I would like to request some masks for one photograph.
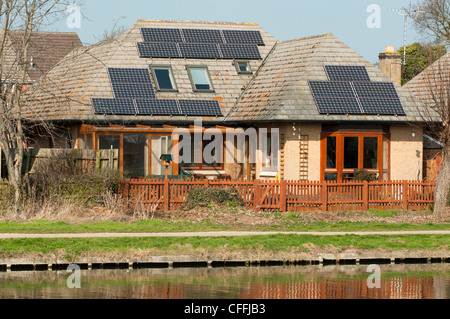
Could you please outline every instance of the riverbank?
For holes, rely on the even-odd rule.
[[[239,262],[278,261],[319,261],[326,256],[331,260],[340,260],[344,256],[352,256],[353,260],[368,258],[404,259],[409,258],[430,258],[445,260],[450,255],[449,242],[450,224],[448,218],[436,219],[430,211],[385,211],[343,212],[257,213],[238,207],[216,207],[176,212],[156,212],[144,219],[131,215],[115,215],[112,211],[98,210],[75,214],[56,215],[43,221],[38,215],[34,219],[21,221],[4,218],[0,223],[0,264],[62,264],[79,263],[83,264],[128,263],[148,263],[163,258],[164,262],[191,261]]]
[[[141,263],[159,261],[163,258],[166,262],[187,261],[249,261],[274,260],[278,261],[315,260],[326,257],[333,260],[340,259],[344,256],[350,256],[354,259],[371,258],[449,258],[449,235],[430,234],[416,235],[328,235],[324,236],[316,235],[279,234],[275,235],[246,236],[172,237],[67,238],[11,239],[1,239],[0,264],[59,264],[82,263]]]

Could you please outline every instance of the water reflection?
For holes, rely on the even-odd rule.
[[[367,266],[334,266],[320,267],[316,266],[282,267],[170,269],[126,270],[103,270],[81,271],[81,289],[68,289],[66,283],[68,274],[64,272],[16,272],[0,273],[0,298],[19,299],[53,299],[57,298],[84,299],[253,299],[429,299],[450,299],[450,264],[435,264],[431,265],[382,265],[381,289],[371,289],[367,288]]]

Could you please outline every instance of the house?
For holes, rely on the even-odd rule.
[[[18,57],[22,56],[23,44],[23,31],[7,31],[2,49],[1,66],[1,78],[2,92],[7,94],[12,91],[17,82],[21,82],[22,86],[22,90],[26,90],[31,86],[50,70],[61,60],[74,49],[82,47],[83,45],[77,34],[72,32],[32,32],[29,40],[27,56],[28,56],[25,76],[22,78],[21,72],[22,68],[18,66],[19,61]],[[0,149],[0,156],[2,163],[0,170],[2,179],[7,176],[6,167],[3,155]],[[0,34],[3,38],[6,32],[0,29]]]
[[[210,177],[225,175],[243,179],[342,180],[353,179],[356,170],[364,169],[384,180],[422,180],[423,132],[412,128],[411,123],[420,121],[419,114],[424,105],[389,77],[331,34],[327,34],[280,42],[256,24],[243,23],[140,20],[117,39],[77,50],[66,57],[36,84],[25,113],[29,121],[50,123],[61,133],[57,137],[43,137],[36,141],[34,147],[68,147],[102,149],[119,148],[120,166],[125,176],[133,177],[164,174],[161,156],[170,153],[185,140],[180,131],[192,137],[191,150],[176,148],[175,157],[184,157],[171,167],[170,175],[178,175],[181,170]],[[196,139],[194,132],[218,131],[214,139]],[[211,144],[221,136],[221,147],[211,149]],[[214,158],[206,160],[201,156],[210,152]],[[226,138],[231,130],[233,139]]]
[[[447,53],[419,74],[404,85],[404,89],[421,101],[431,109],[436,106],[436,103],[444,102],[448,104],[448,89],[450,82],[450,53]],[[436,130],[431,129],[430,135],[424,133],[424,179],[433,181],[437,177],[442,161],[442,152],[445,145],[437,140],[439,137]],[[432,122],[426,112],[422,116],[428,123]],[[430,128],[434,125],[428,125]]]
[[[83,46],[81,41],[76,32],[32,32],[28,49],[29,63],[25,80],[26,84],[32,84],[53,68],[54,66],[73,50]],[[5,46],[5,56],[2,60],[3,62],[2,71],[3,77],[2,81],[8,81],[15,80],[15,68],[18,52],[21,50],[23,38],[23,32],[17,31],[8,31]]]

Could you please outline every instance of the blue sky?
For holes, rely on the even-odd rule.
[[[52,30],[64,32],[74,31],[78,33],[84,44],[94,44],[104,31],[111,28],[115,21],[120,26],[130,27],[139,19],[189,20],[202,21],[224,21],[257,23],[276,38],[281,41],[329,32],[334,33],[337,37],[372,63],[377,62],[379,53],[384,51],[385,45],[394,45],[397,49],[403,45],[404,19],[398,13],[389,11],[389,9],[398,9],[409,6],[410,0],[160,0],[156,1],[150,0],[86,0],[82,10],[84,16],[81,22],[81,27],[76,29],[70,29],[64,21],[53,26]],[[380,9],[380,28],[368,28],[367,21],[373,12],[367,12],[367,7],[372,4],[378,5]],[[416,32],[410,19],[408,19],[408,44],[420,41],[421,37]]]

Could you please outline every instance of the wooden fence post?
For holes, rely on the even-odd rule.
[[[287,182],[284,180],[283,179],[280,183],[280,211],[282,212],[286,212],[287,210]]]
[[[259,206],[260,198],[260,187],[259,182],[258,180],[254,180],[254,203],[253,205],[256,212],[260,211],[260,204]]]
[[[369,182],[365,180],[364,182],[363,180],[363,191],[362,193],[363,205],[362,209],[366,211],[369,209]]]
[[[408,181],[403,181],[402,200],[403,198],[403,208],[404,210],[408,210],[409,192],[408,191]]]
[[[323,181],[322,184],[321,194],[322,204],[322,209],[325,213],[328,209],[328,185],[326,181]]]
[[[168,179],[165,179],[164,182],[164,206],[166,210],[168,210],[170,209],[170,205],[169,190],[170,184]]]

